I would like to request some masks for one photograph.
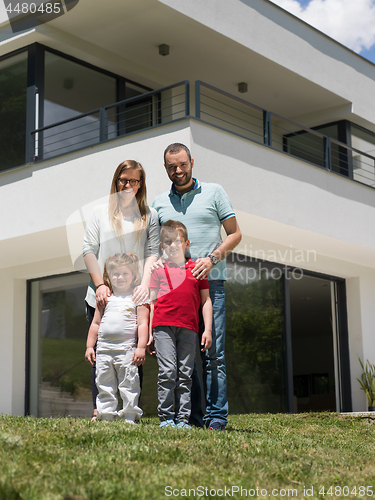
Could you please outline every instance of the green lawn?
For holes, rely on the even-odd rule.
[[[107,423],[102,422],[90,423],[88,419],[43,419],[0,416],[0,500],[102,500],[188,498],[334,498],[368,498],[374,486],[375,471],[374,452],[374,419],[324,414],[232,415],[226,431],[221,433],[197,429],[190,430],[159,429],[157,419],[145,418],[138,426],[127,426],[121,422]]]

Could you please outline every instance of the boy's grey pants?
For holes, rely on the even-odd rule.
[[[161,421],[171,419],[177,422],[188,422],[191,410],[191,395],[192,375],[194,364],[196,351],[197,333],[190,329],[179,327],[158,326],[154,328],[153,336],[157,359],[159,367],[158,382],[158,413]]]

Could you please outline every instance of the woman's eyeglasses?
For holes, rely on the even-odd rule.
[[[134,179],[130,179],[118,178],[117,181],[121,186],[125,186],[129,183],[131,187],[133,187],[137,186],[140,182],[140,180]]]

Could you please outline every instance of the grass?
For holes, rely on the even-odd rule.
[[[196,498],[266,498],[368,498],[371,489],[360,491],[359,486],[374,487],[375,468],[374,457],[374,421],[368,418],[322,413],[321,414],[235,415],[230,417],[227,431],[220,433],[199,429],[185,430],[159,428],[157,418],[144,418],[138,426],[128,426],[120,422],[91,424],[88,419],[38,419],[30,417],[0,417],[0,500],[105,500],[160,499],[181,497]],[[319,494],[324,485],[325,495]],[[326,493],[330,485],[332,495]]]

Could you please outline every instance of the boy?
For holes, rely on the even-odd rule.
[[[153,332],[150,336],[149,345],[153,338],[159,367],[158,384],[158,390],[160,427],[169,427],[190,428],[188,423],[191,409],[191,388],[196,349],[196,342],[199,325],[199,307],[201,306],[205,328],[201,339],[201,350],[204,351],[210,347],[212,342],[211,334],[212,326],[212,305],[209,293],[208,279],[198,280],[191,273],[195,265],[191,259],[185,259],[185,251],[190,245],[186,227],[181,222],[169,220],[162,227],[160,235],[161,248],[166,254],[168,258],[164,264],[164,268],[154,270],[151,277],[150,289],[151,311],[151,323]]]

